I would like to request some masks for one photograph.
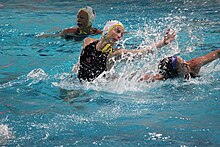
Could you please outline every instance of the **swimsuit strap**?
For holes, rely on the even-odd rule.
[[[77,27],[76,35],[88,35],[88,33],[78,28]]]
[[[112,53],[113,51],[112,45],[111,44],[107,44],[102,50],[102,53]]]
[[[80,35],[87,35],[88,33],[82,30],[80,30]]]

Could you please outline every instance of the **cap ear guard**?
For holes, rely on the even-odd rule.
[[[89,11],[90,11],[91,15],[92,13],[95,18],[96,14],[93,8],[88,6],[86,6],[85,9]]]

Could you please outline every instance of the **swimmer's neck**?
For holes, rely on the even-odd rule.
[[[93,26],[88,26],[86,27],[78,27],[78,29],[84,32],[89,33],[90,33],[90,31],[92,27]]]

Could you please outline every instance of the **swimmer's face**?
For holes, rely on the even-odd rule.
[[[124,27],[120,26],[115,26],[109,33],[107,37],[110,43],[115,44],[120,40],[121,40],[122,36],[123,38],[124,31]]]
[[[180,57],[177,57],[177,66],[176,64],[177,68],[177,71],[179,75],[184,76],[188,76],[190,73],[190,68],[188,63]],[[189,77],[184,77],[187,78]]]
[[[86,28],[88,25],[88,19],[89,21],[88,14],[86,12],[81,10],[77,15],[77,24],[80,29]]]

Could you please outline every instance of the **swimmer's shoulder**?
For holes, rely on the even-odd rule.
[[[62,32],[61,30],[61,35],[64,35],[75,34],[77,30],[77,27],[71,27],[66,29],[65,28]]]
[[[102,34],[102,31],[96,28],[91,28],[90,31],[90,33],[94,35],[98,34]]]
[[[88,45],[98,40],[98,39],[91,38],[87,37],[86,39],[85,37],[83,44],[83,48],[84,48]]]

